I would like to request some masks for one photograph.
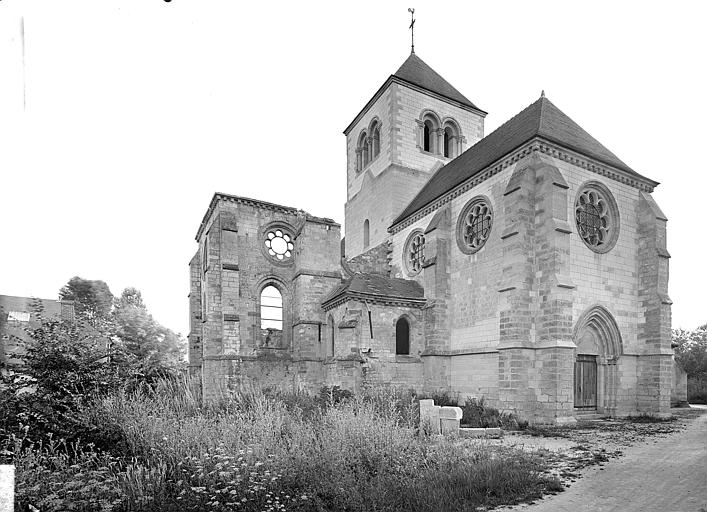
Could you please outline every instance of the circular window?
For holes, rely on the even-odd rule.
[[[461,251],[466,254],[471,254],[476,252],[482,248],[490,236],[493,220],[493,214],[490,202],[486,197],[477,197],[467,203],[459,217],[457,225],[457,242]]]
[[[406,242],[403,259],[408,273],[410,276],[418,274],[421,270],[425,259],[424,252],[425,237],[422,230],[415,230],[410,234]]]
[[[604,253],[610,250],[614,245],[618,236],[619,224],[618,210],[614,198],[605,186],[595,182],[583,186],[578,193],[575,205],[575,219],[579,235],[589,248],[598,253]]]
[[[268,255],[280,261],[289,260],[292,256],[292,252],[294,248],[290,235],[286,233],[281,229],[274,229],[267,232],[265,241],[264,242]]]

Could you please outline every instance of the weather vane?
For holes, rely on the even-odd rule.
[[[409,27],[411,30],[411,53],[415,54],[414,49],[414,25],[415,21],[414,16],[415,9],[413,8],[408,8],[408,12],[412,13],[411,14],[411,23]]]

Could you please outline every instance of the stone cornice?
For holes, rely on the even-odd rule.
[[[198,242],[203,232],[217,205],[220,200],[242,204],[257,208],[263,209],[294,216],[304,216],[307,222],[317,223],[331,226],[340,227],[340,224],[328,218],[316,217],[302,210],[255,199],[215,192],[198,230],[195,238]]]
[[[622,170],[607,165],[539,137],[535,137],[500,159],[494,162],[478,173],[456,186],[400,222],[387,228],[389,233],[396,233],[413,224],[462,194],[482,183],[527,156],[535,152],[539,152],[572,164],[595,173],[650,193],[658,183],[650,180],[634,176]]]
[[[426,299],[422,298],[418,299],[399,297],[387,297],[357,292],[344,291],[343,293],[332,298],[322,304],[322,310],[328,311],[340,305],[350,301],[357,301],[364,302],[370,305],[378,305],[389,306],[423,308],[426,303]]]

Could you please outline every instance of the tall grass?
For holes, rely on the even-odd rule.
[[[73,464],[30,460],[34,453],[47,453],[45,448],[26,449],[17,455],[19,479],[42,480],[41,467],[54,467],[53,481],[67,480],[83,486],[82,467],[103,471],[100,481],[104,488],[94,493],[101,510],[132,511],[205,510],[400,510],[425,511],[464,510],[510,502],[541,494],[545,485],[553,484],[542,476],[543,466],[531,455],[516,450],[483,448],[456,440],[428,438],[418,432],[415,399],[409,391],[370,389],[359,395],[335,400],[333,391],[319,397],[257,390],[241,392],[219,403],[201,405],[181,383],[162,383],[155,389],[143,388],[129,394],[115,394],[97,402],[91,413],[101,419],[109,431],[119,430],[123,438],[116,456],[83,452]],[[20,506],[30,502],[32,487],[23,486],[19,492]],[[41,510],[62,510],[50,504]]]

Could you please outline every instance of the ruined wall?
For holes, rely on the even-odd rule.
[[[317,350],[319,334],[324,318],[319,306],[322,299],[342,280],[339,270],[340,226],[327,219],[316,218],[294,209],[268,203],[229,196],[218,196],[200,234],[200,254],[204,263],[200,266],[198,279],[192,278],[192,295],[201,297],[200,304],[194,298],[192,308],[201,308],[202,362],[202,377],[204,398],[216,398],[224,388],[224,379],[241,384],[245,377],[260,384],[277,386],[282,385],[311,387],[324,378],[310,363],[322,364]],[[261,291],[272,284],[282,295],[282,331],[261,330]],[[281,260],[269,253],[265,240],[278,230],[287,235],[292,244],[290,252]],[[191,365],[198,365],[198,350],[189,356]],[[196,341],[197,328],[192,331],[192,341]],[[192,277],[198,262],[192,261]],[[311,371],[306,377],[301,374],[305,371]]]

